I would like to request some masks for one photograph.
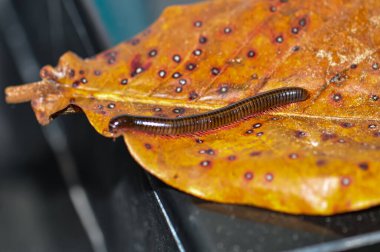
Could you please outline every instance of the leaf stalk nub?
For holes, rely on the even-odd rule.
[[[33,99],[48,93],[53,93],[56,91],[53,84],[45,80],[42,80],[42,81],[31,83],[26,84],[18,86],[11,86],[6,88],[5,91],[5,98],[7,103],[13,104],[27,102],[32,100]]]

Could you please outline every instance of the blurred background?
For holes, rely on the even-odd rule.
[[[376,208],[355,213],[329,217],[292,216],[250,207],[209,203],[179,192],[161,183],[142,170],[129,155],[121,139],[113,141],[97,134],[82,114],[61,117],[53,121],[49,126],[41,127],[35,119],[29,104],[6,105],[2,94],[0,98],[0,251],[239,251],[378,251],[380,239],[380,209]],[[188,0],[17,0],[0,0],[0,87],[39,80],[39,68],[46,64],[55,65],[60,55],[69,50],[83,57],[91,56],[142,31],[157,18],[166,5],[196,2]]]

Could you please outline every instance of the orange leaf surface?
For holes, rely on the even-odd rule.
[[[7,89],[7,102],[19,102],[31,99],[33,108],[40,123],[45,124],[58,112],[64,110],[69,106],[83,110],[90,122],[99,133],[109,137],[116,137],[107,130],[110,119],[117,115],[128,114],[169,117],[190,115],[216,109],[261,92],[281,87],[296,86],[307,89],[311,96],[309,100],[266,112],[224,128],[194,135],[170,137],[130,131],[123,134],[126,143],[133,156],[145,169],[170,185],[193,195],[218,202],[248,204],[290,213],[324,215],[362,209],[379,204],[380,200],[380,78],[380,2],[376,0],[273,1],[261,0],[216,0],[188,6],[168,7],[154,25],[136,37],[94,57],[83,60],[70,52],[62,56],[56,69],[48,66],[41,70],[42,82]]]

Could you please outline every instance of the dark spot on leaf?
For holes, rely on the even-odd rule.
[[[110,109],[114,109],[116,106],[114,103],[110,103],[106,106]]]
[[[212,149],[208,149],[206,150],[200,150],[199,152],[200,154],[215,155],[215,151]]]
[[[95,76],[99,76],[103,73],[99,70],[95,70],[94,73]]]
[[[250,153],[250,156],[260,156],[261,154],[261,152],[259,151],[254,151]]]
[[[224,30],[225,35],[226,34],[230,34],[232,32],[232,28],[228,27],[225,27]]]
[[[214,66],[211,70],[211,73],[216,76],[217,75],[220,73],[220,69],[215,67]]]
[[[193,51],[193,55],[198,56],[200,56],[202,54],[202,50],[201,49],[197,49]]]
[[[276,12],[277,8],[274,6],[270,6],[269,10],[272,12]]]
[[[373,135],[375,137],[380,137],[380,132],[374,132]]]
[[[351,183],[351,179],[348,177],[345,176],[341,178],[341,185],[344,186],[349,186]]]
[[[300,156],[296,153],[291,153],[290,155],[289,153],[289,158],[292,159],[296,159]]]
[[[349,128],[353,127],[353,124],[348,122],[344,122],[340,124],[343,128]]]
[[[371,98],[373,101],[378,101],[379,100],[379,96],[375,95],[372,95]]]
[[[284,39],[282,35],[278,35],[280,36],[277,36],[275,40],[277,44],[278,43],[283,43],[284,41]]]
[[[265,175],[265,179],[268,183],[269,182],[273,181],[274,177],[272,173],[266,173]]]
[[[72,78],[75,76],[75,70],[71,69],[68,71],[68,74],[71,79]]]
[[[74,81],[72,84],[73,89],[74,88],[77,88],[80,84],[80,82],[78,81]]]
[[[108,58],[107,63],[110,65],[114,64],[116,61],[116,59],[112,57],[113,58]]]
[[[292,33],[294,34],[298,34],[299,32],[299,28],[297,27],[293,27],[291,30]]]
[[[138,38],[134,38],[130,41],[131,45],[133,45],[134,46],[139,44],[140,43],[140,39]]]
[[[215,155],[215,151],[212,149],[207,149],[206,152],[206,154],[211,155]]]
[[[200,36],[199,41],[199,43],[203,44],[207,43],[207,37],[203,36]]]
[[[254,130],[250,129],[246,131],[245,134],[252,134],[254,132],[252,131]]]
[[[342,97],[342,95],[338,93],[334,94],[333,94],[332,98],[334,102],[338,102],[341,101]]]
[[[364,162],[360,163],[358,165],[360,169],[365,171],[368,170],[369,166],[368,163]]]
[[[177,79],[181,77],[182,75],[182,74],[178,72],[174,72],[176,73],[173,73],[172,77],[175,79]]]
[[[132,60],[130,64],[131,66],[132,71],[130,75],[131,75],[131,77],[137,76],[136,75],[141,73],[145,70],[142,65],[141,60],[141,56],[140,54],[136,54]]]
[[[207,160],[202,161],[200,162],[200,166],[205,167],[210,167],[211,165],[211,161]]]
[[[197,98],[199,95],[194,91],[192,91],[189,95],[189,100],[193,100]]]
[[[306,23],[306,18],[303,18],[299,20],[299,24],[301,27],[305,27],[307,22]]]
[[[263,125],[261,123],[257,123],[253,125],[253,128],[259,128]]]
[[[84,77],[83,78],[82,77],[80,81],[82,82],[80,83],[87,84],[88,82],[88,80]]]
[[[132,78],[133,77],[134,77],[139,74],[143,72],[144,70],[144,68],[143,67],[139,67],[137,68],[130,74]]]
[[[181,62],[181,58],[180,55],[176,54],[175,55],[174,54],[172,58],[174,62],[179,63]]]
[[[249,50],[247,54],[247,57],[251,58],[255,57],[256,53],[254,50]]]
[[[196,139],[196,141],[195,139],[196,143],[200,144],[204,142],[204,141],[200,139]]]
[[[196,64],[192,63],[188,63],[186,66],[186,69],[190,71],[194,70],[196,68]]]
[[[228,88],[229,89],[227,84],[224,84],[220,86],[218,90],[218,91],[220,94],[224,94],[228,92]]]
[[[258,79],[258,75],[255,73],[251,75],[251,79],[253,80],[257,80]]]
[[[325,166],[327,164],[326,160],[320,159],[316,161],[316,165],[320,167],[323,166]]]
[[[255,134],[257,135],[256,136],[260,137],[261,136],[265,133],[263,132],[259,132]]]
[[[182,90],[182,87],[177,87],[175,90],[175,92],[179,93],[182,92],[183,88]]]
[[[156,49],[153,49],[149,51],[148,55],[149,57],[153,57],[157,56],[157,52],[158,53]]]
[[[294,46],[292,49],[293,52],[296,52],[300,50],[300,46]]]
[[[185,110],[184,108],[175,108],[174,110],[173,108],[173,113],[178,114],[182,114],[186,111]]]
[[[321,140],[324,141],[325,141],[337,138],[337,135],[332,133],[324,132],[321,134]]]
[[[370,129],[375,129],[377,126],[374,124],[369,124],[368,127]]]
[[[233,161],[237,159],[238,158],[234,155],[230,155],[229,157],[228,155],[228,160],[231,161]]]
[[[144,144],[144,145],[146,149],[151,150],[149,149],[153,149],[152,148],[151,144],[147,143]]]
[[[138,67],[135,71],[136,74],[138,74],[142,73],[145,69],[142,67]]]
[[[122,79],[120,83],[122,84],[120,85],[127,85],[128,83],[128,79]]]
[[[306,133],[302,131],[295,131],[295,137],[300,138],[307,136],[306,135]]]
[[[248,171],[244,173],[244,178],[249,181],[253,179],[253,173],[250,171]]]
[[[181,79],[178,81],[180,85],[186,85],[187,84],[187,80],[185,79]]]
[[[379,68],[379,64],[377,63],[373,63],[372,66],[373,71],[374,70],[378,70]]]
[[[155,112],[161,112],[163,110],[161,108],[157,107],[152,110]]]
[[[203,22],[202,24],[202,21],[198,21],[200,20],[196,21],[193,23],[194,26],[198,28],[202,26]]]
[[[159,77],[164,78],[166,75],[166,71],[164,70],[160,70],[158,73]]]
[[[350,68],[353,69],[355,69],[359,66],[356,64],[351,64]]]

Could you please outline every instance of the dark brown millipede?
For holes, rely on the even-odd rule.
[[[255,113],[257,113],[280,106],[292,103],[306,100],[309,96],[307,90],[297,87],[287,87],[269,91],[255,95],[218,109],[209,112],[176,118],[168,118],[144,116],[138,116],[126,114],[112,118],[109,124],[109,130],[114,133],[130,129],[160,135],[179,135],[207,131],[228,125],[243,119]]]

